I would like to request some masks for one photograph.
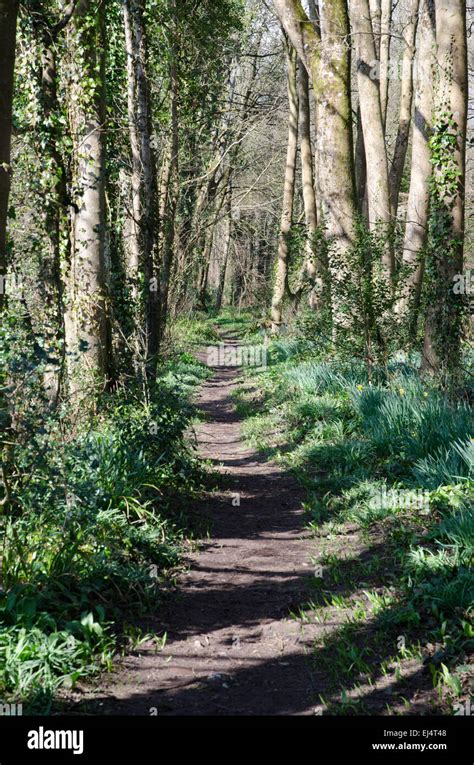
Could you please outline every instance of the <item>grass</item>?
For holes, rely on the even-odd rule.
[[[438,710],[452,708],[456,698],[469,695],[472,675],[474,580],[472,571],[474,530],[474,438],[474,414],[464,399],[450,399],[406,363],[391,362],[388,376],[376,373],[370,385],[362,363],[322,358],[316,347],[302,337],[279,339],[270,345],[266,372],[246,377],[234,399],[245,420],[244,431],[251,443],[293,471],[307,490],[306,509],[309,524],[323,549],[315,563],[322,566],[323,576],[314,580],[315,597],[301,611],[324,625],[338,612],[340,625],[327,633],[322,645],[314,647],[315,667],[331,673],[333,688],[327,701],[331,710],[367,711],[375,703],[377,686],[389,666],[399,661],[399,698],[405,688],[403,677],[405,664],[416,661],[420,676],[411,682],[424,687],[426,676],[430,676]],[[361,673],[365,675],[363,695],[355,690]],[[403,649],[396,649],[399,636]]]

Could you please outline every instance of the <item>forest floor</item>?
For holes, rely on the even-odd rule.
[[[318,660],[318,646],[322,646],[325,638],[351,617],[351,608],[328,609],[324,619],[314,621],[303,605],[310,600],[320,542],[308,528],[303,508],[304,490],[292,475],[244,443],[241,434],[241,422],[233,401],[233,391],[239,380],[239,369],[217,366],[212,377],[202,385],[197,403],[203,419],[195,429],[200,455],[221,473],[221,489],[207,494],[193,511],[209,525],[209,535],[187,556],[185,572],[179,577],[176,590],[161,603],[156,617],[146,625],[149,632],[167,636],[164,648],[157,650],[155,641],[145,642],[118,664],[115,671],[70,694],[67,705],[71,714],[184,716],[191,715],[310,715],[326,712],[320,699],[331,699],[330,714],[353,711],[336,699],[326,656]],[[406,700],[410,699],[412,713],[426,713],[433,704],[433,688],[428,678],[421,675],[419,661],[406,663],[404,677],[387,675],[365,689],[365,711],[374,714],[407,713]],[[343,535],[328,543],[338,551],[364,557],[364,545],[355,528],[348,527]],[[226,343],[237,342],[227,336]]]
[[[145,644],[124,660],[117,673],[102,679],[100,686],[76,696],[79,706],[104,714],[147,715],[191,715],[236,714],[240,715],[313,714],[316,698],[307,655],[320,625],[302,625],[289,614],[304,601],[312,577],[311,556],[314,546],[312,536],[305,528],[302,506],[303,493],[295,479],[244,444],[240,434],[240,424],[231,396],[240,372],[234,368],[219,367],[202,388],[197,402],[203,417],[196,430],[200,455],[225,475],[222,491],[207,495],[197,510],[211,525],[210,534],[187,559],[188,569],[180,578],[178,589],[162,606],[156,623],[151,625],[159,634],[167,633],[166,645],[157,654],[154,644]]]

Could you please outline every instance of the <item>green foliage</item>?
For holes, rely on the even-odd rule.
[[[201,487],[203,477],[200,464],[183,435],[195,413],[187,401],[191,389],[205,374],[203,367],[187,356],[166,363],[148,404],[144,404],[129,389],[104,398],[99,412],[74,426],[65,410],[38,425],[32,410],[24,421],[31,429],[15,447],[12,454],[10,510],[0,520],[2,542],[0,605],[0,690],[3,695],[19,696],[23,700],[34,699],[39,692],[50,696],[59,686],[72,685],[80,678],[110,664],[122,623],[127,614],[142,614],[160,598],[161,586],[179,565],[181,540],[187,525],[184,502]]]
[[[463,236],[462,231],[457,231],[453,216],[453,212],[458,196],[464,192],[461,186],[461,172],[456,158],[459,141],[462,141],[456,122],[449,112],[442,112],[436,115],[429,143],[433,168],[433,173],[430,183],[430,210],[425,285],[425,304],[436,308],[430,314],[432,342],[437,355],[442,372],[447,380],[455,378],[459,371],[461,349],[460,344],[464,330],[466,311],[466,300],[464,296],[456,294],[453,288],[453,277],[462,270]]]
[[[474,548],[473,415],[464,399],[447,398],[431,381],[421,379],[416,368],[406,361],[389,360],[384,369],[372,368],[370,378],[365,363],[336,358],[324,359],[320,352],[294,353],[294,348],[304,347],[305,337],[293,337],[277,340],[273,366],[247,386],[260,405],[241,409],[247,416],[244,432],[253,442],[292,469],[307,490],[306,508],[311,528],[324,540],[343,532],[343,524],[356,524],[367,545],[366,552],[352,563],[358,574],[339,560],[347,575],[347,590],[353,599],[347,603],[347,623],[328,633],[323,649],[315,649],[317,663],[333,673],[336,686],[343,676],[358,679],[357,663],[360,649],[375,654],[366,672],[376,680],[378,655],[382,668],[394,659],[383,652],[401,633],[415,645],[441,644],[446,672],[442,678],[435,659],[431,665],[435,687],[458,693],[462,685],[456,666],[474,647],[472,625],[474,594],[473,558]],[[355,599],[367,578],[375,577],[377,592],[372,595],[370,612]],[[335,607],[334,597],[328,600],[331,584],[325,572],[321,604],[309,603],[308,609],[317,611]],[[335,586],[341,587],[336,565],[331,563]],[[238,395],[245,400],[246,385]],[[417,495],[405,503],[411,491]],[[416,496],[422,496],[423,504],[417,504]],[[346,639],[350,629],[350,652]]]

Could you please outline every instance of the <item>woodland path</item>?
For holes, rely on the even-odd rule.
[[[223,490],[208,495],[197,511],[211,522],[210,534],[188,558],[189,569],[180,577],[177,590],[160,608],[159,618],[151,627],[158,633],[168,632],[164,650],[157,653],[152,645],[142,645],[138,652],[127,657],[119,671],[88,696],[98,704],[98,714],[149,715],[151,710],[159,716],[204,715],[313,715],[320,691],[313,687],[311,665],[308,654],[319,627],[313,624],[303,625],[289,614],[305,601],[313,569],[310,563],[315,541],[305,527],[302,506],[303,493],[293,477],[242,443],[239,419],[230,396],[239,376],[238,369],[219,367],[201,389],[197,404],[206,417],[197,428],[199,452],[227,476]],[[241,506],[234,507],[231,499],[238,493]]]

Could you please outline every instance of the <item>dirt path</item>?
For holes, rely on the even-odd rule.
[[[124,667],[110,683],[93,694],[100,712],[108,714],[157,715],[290,715],[313,714],[318,702],[307,654],[318,626],[301,624],[288,614],[304,601],[312,571],[310,559],[315,543],[306,531],[301,507],[302,493],[293,478],[243,444],[240,432],[240,423],[230,397],[239,372],[230,368],[217,368],[213,377],[202,387],[198,405],[207,417],[197,430],[200,455],[222,465],[219,469],[229,476],[225,490],[209,497],[201,510],[212,522],[210,536],[189,559],[189,571],[181,578],[178,591],[160,611],[154,630],[168,633],[167,645],[158,654],[149,646],[140,647],[140,654],[127,657]],[[233,506],[236,496],[240,497],[240,506]]]

